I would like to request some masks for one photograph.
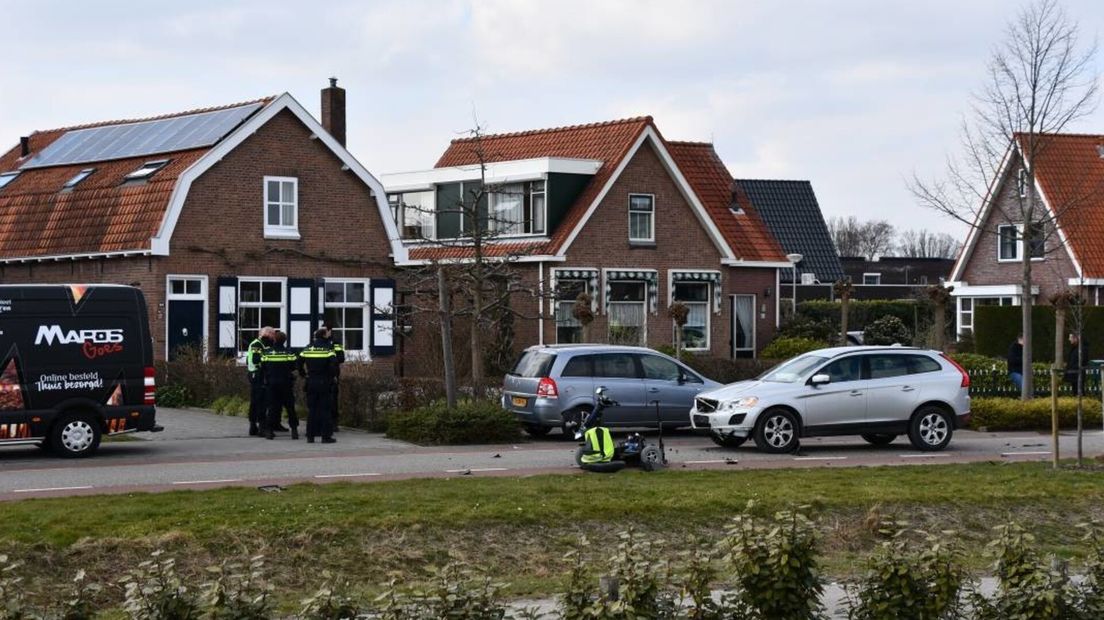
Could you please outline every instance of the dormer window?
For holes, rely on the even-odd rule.
[[[94,172],[95,172],[95,168],[86,168],[77,173],[76,175],[67,181],[62,189],[71,190]]]
[[[144,163],[141,167],[125,176],[123,180],[127,182],[142,181],[149,179],[154,174],[168,164],[170,160],[169,159],[151,161]]]
[[[0,174],[0,189],[4,188],[7,185],[13,181],[20,173],[17,171],[13,172],[9,172]]]

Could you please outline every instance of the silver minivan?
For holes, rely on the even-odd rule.
[[[592,407],[595,387],[605,386],[611,399],[618,402],[619,406],[608,408],[603,415],[603,425],[613,427],[656,427],[657,412],[665,428],[690,426],[690,412],[696,396],[702,391],[720,388],[721,384],[705,378],[679,361],[649,348],[592,344],[534,346],[527,349],[504,380],[502,406],[515,414],[529,435],[544,436],[554,428],[562,428],[568,436]]]

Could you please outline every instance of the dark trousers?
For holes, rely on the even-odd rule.
[[[339,395],[339,382],[335,380],[332,385],[331,390],[331,415],[333,427],[336,430],[339,424],[339,413],[338,409]]]
[[[328,438],[332,436],[333,431],[332,420],[332,387],[330,382],[314,382],[308,380],[306,392],[307,397],[308,415],[306,430],[307,438],[319,437]]]
[[[250,387],[250,395],[249,424],[251,429],[259,428],[264,426],[267,409],[267,391],[263,381],[263,377],[260,372],[256,372],[249,375]]]
[[[269,384],[268,389],[268,406],[267,429],[275,429],[280,426],[282,412],[286,409],[288,415],[289,427],[298,429],[299,423],[295,409],[294,396],[294,385],[290,383],[281,383],[279,384]]]

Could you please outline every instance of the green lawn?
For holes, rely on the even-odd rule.
[[[956,529],[974,568],[983,569],[988,561],[981,551],[993,525],[1016,519],[1033,531],[1047,550],[1077,558],[1078,522],[1104,515],[1104,471],[1053,470],[1042,464],[974,464],[966,465],[774,470],[676,471],[648,474],[629,470],[615,475],[538,476],[514,478],[433,479],[361,484],[296,485],[279,494],[240,489],[27,500],[0,504],[0,538],[9,555],[26,560],[36,589],[66,580],[81,566],[97,579],[112,579],[121,570],[161,547],[178,559],[182,572],[199,574],[203,568],[227,558],[264,553],[282,593],[297,596],[317,584],[322,568],[344,573],[367,590],[395,570],[413,579],[424,575],[425,567],[455,559],[482,566],[511,584],[512,594],[548,594],[558,587],[564,568],[562,556],[582,534],[607,549],[619,531],[633,525],[663,541],[660,546],[674,553],[701,536],[718,540],[728,519],[754,498],[760,512],[805,505],[820,524],[827,570],[835,577],[850,575],[873,544],[880,520],[891,516],[932,531]]]

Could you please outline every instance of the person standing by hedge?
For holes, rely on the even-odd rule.
[[[264,374],[268,401],[267,421],[264,428],[264,434],[267,439],[274,439],[274,432],[284,430],[280,423],[283,410],[287,410],[292,440],[298,440],[298,421],[294,404],[294,374],[298,357],[286,347],[287,335],[282,331],[276,331],[273,347],[266,349],[262,358],[262,370]]]
[[[1021,331],[1015,341],[1011,344],[1007,355],[1008,375],[1013,384],[1016,386],[1017,390],[1022,390],[1023,384],[1023,345],[1024,337]]]
[[[257,337],[250,342],[246,350],[246,360],[247,374],[250,385],[249,430],[249,436],[257,436],[261,434],[261,428],[265,422],[267,411],[267,392],[261,367],[264,351],[274,343],[274,327],[266,326],[260,329]]]
[[[1072,386],[1075,394],[1081,394],[1084,388],[1084,371],[1083,364],[1087,364],[1090,359],[1087,344],[1082,338],[1081,340],[1076,332],[1071,332],[1068,337],[1071,347],[1067,354],[1066,363],[1066,369],[1064,375],[1065,382]]]
[[[299,373],[306,377],[306,388],[308,412],[306,431],[307,443],[314,443],[315,438],[321,436],[321,443],[334,443],[331,407],[331,397],[333,384],[339,375],[339,370],[336,353],[326,341],[326,330],[323,328],[316,331],[314,341],[299,353],[298,360]]]

